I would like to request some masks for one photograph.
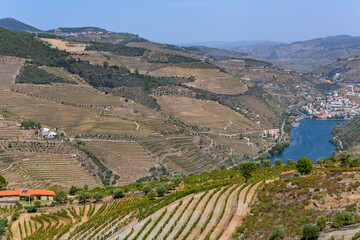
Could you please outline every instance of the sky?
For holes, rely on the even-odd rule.
[[[360,36],[360,0],[131,0],[125,1],[119,0],[0,0],[0,18],[11,17],[43,30],[66,27],[97,26],[111,31],[133,33],[152,41],[164,43],[178,44],[221,41],[229,42],[263,40],[282,42],[290,42],[343,34],[355,36]]]

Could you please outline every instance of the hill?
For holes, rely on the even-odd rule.
[[[330,64],[318,67],[310,72],[312,74],[319,77],[323,77],[327,79],[329,79],[335,82],[339,82],[356,83],[360,82],[360,55],[355,55],[350,57],[337,59],[337,61]]]
[[[360,53],[360,37],[355,37],[344,35],[337,36],[332,36],[304,41],[295,42],[288,44],[256,46],[236,48],[237,51],[249,53],[268,59],[278,60],[285,63],[293,65],[297,65],[303,68],[303,70],[312,68],[332,63],[339,58],[346,58]]]
[[[337,147],[338,150],[351,150],[352,148],[356,148],[360,143],[360,117],[356,116],[350,120],[345,123],[336,125],[333,129],[332,132],[334,135],[331,140]]]
[[[2,18],[4,19],[0,19],[0,27],[2,27],[12,31],[19,32],[26,32],[35,33],[44,32],[34,27],[24,23],[12,18]]]

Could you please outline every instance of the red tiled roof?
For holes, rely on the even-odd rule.
[[[55,195],[54,191],[45,190],[31,189],[21,189],[19,190],[14,190],[4,191],[0,191],[0,196],[19,196],[23,197],[24,196],[34,195],[49,196],[53,196]]]
[[[292,171],[289,171],[281,173],[282,174],[286,174],[295,172],[295,170],[290,170]]]

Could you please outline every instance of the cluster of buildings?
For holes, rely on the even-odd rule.
[[[76,37],[84,35],[101,35],[105,33],[101,31],[95,31],[87,30],[80,32],[64,32],[60,29],[55,29],[54,32],[55,35],[58,36],[67,37],[71,36]]]
[[[51,129],[46,128],[42,128],[39,134],[41,136],[48,138],[55,138],[57,135],[58,134],[52,131],[49,130]]]
[[[352,116],[359,115],[360,113],[360,108],[359,101],[354,100],[349,98],[359,95],[354,91],[354,87],[351,85],[341,91],[335,91],[325,97],[325,99],[318,97],[314,101],[303,106],[302,109],[304,111],[308,114],[322,119],[337,118],[342,118],[340,117],[349,118]],[[350,87],[351,91],[348,91]]]
[[[264,130],[263,133],[263,137],[272,137],[274,139],[278,139],[280,135],[280,129],[270,129],[268,130]]]

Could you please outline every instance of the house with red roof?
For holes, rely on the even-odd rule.
[[[52,201],[55,194],[54,191],[45,190],[31,189],[19,189],[21,190],[16,190],[0,191],[0,202],[7,203],[15,202],[19,201],[21,197],[27,197],[31,196],[35,200],[47,200]]]
[[[289,170],[291,171],[282,172],[280,175],[280,179],[285,179],[295,177],[296,171],[297,170]]]

